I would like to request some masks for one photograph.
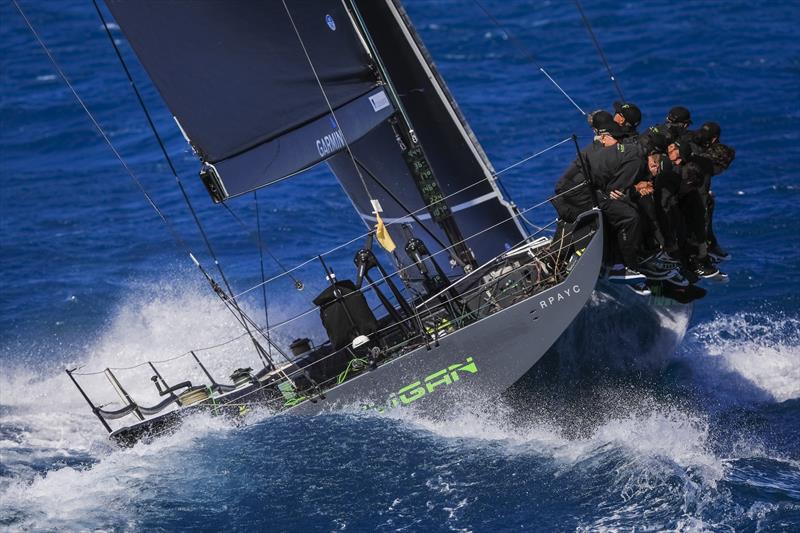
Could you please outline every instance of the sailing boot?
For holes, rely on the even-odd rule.
[[[730,254],[723,249],[721,247],[718,242],[714,241],[708,246],[708,254],[711,259],[716,263],[728,260],[730,258]]]
[[[646,280],[646,276],[641,273],[626,267],[623,265],[619,264],[612,267],[608,274],[608,280],[611,282],[629,285],[634,285],[642,283]]]
[[[714,266],[709,258],[706,257],[702,259],[696,258],[691,259],[693,272],[700,278],[707,279],[711,279],[720,274],[719,269]]]

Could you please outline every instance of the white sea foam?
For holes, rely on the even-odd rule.
[[[495,405],[491,411],[472,410],[454,415],[445,423],[428,419],[412,410],[394,410],[389,416],[449,439],[504,442],[510,449],[536,451],[570,463],[580,461],[609,445],[627,450],[643,457],[662,458],[684,468],[702,467],[712,480],[722,475],[725,458],[716,457],[709,447],[709,426],[703,417],[675,407],[660,405],[653,400],[645,400],[644,407],[632,405],[629,414],[614,417],[597,425],[588,437],[575,439],[566,437],[560,428],[549,422],[540,422],[524,426],[515,426],[508,422],[505,409]],[[749,392],[747,399],[764,399],[763,395],[780,401],[800,396],[800,319],[753,313],[741,313],[731,316],[719,316],[690,330],[687,344],[672,360],[687,362],[694,371],[691,379],[715,394],[728,395],[741,402],[743,392]],[[740,457],[765,455],[765,450],[749,441],[738,446],[735,455]],[[684,328],[683,317],[678,317],[674,322],[665,318],[663,324],[678,333]]]
[[[115,450],[75,389],[61,372],[5,369],[0,380],[2,435],[0,449],[4,463],[14,474],[0,488],[4,511],[26,517],[20,525],[39,526],[109,516],[109,510],[125,518],[127,502],[147,488],[143,481],[171,464],[198,439],[231,428],[225,421],[202,415],[188,419],[184,431],[128,450]],[[709,450],[709,429],[703,417],[654,402],[599,422],[586,434],[574,439],[552,422],[513,423],[508,408],[495,404],[491,409],[463,411],[443,423],[429,419],[410,409],[396,409],[388,415],[401,423],[451,441],[493,444],[511,454],[533,454],[551,459],[558,469],[587,468],[613,450],[626,457],[617,472],[620,490],[632,495],[676,473],[694,488],[691,476],[699,474],[702,485],[713,484],[723,475],[726,461]],[[238,331],[235,320],[216,298],[196,287],[163,283],[138,292],[142,295],[123,303],[100,336],[87,345],[84,356],[73,361],[87,371],[173,357],[189,349],[214,344]],[[729,383],[731,373],[745,378],[747,383],[779,400],[799,396],[798,320],[746,314],[717,318],[692,330],[689,345],[675,357],[691,364],[704,387],[740,391]],[[223,380],[233,367],[259,364],[245,344],[235,342],[200,355],[211,370]],[[133,397],[153,399],[155,391],[149,380],[150,368],[128,371],[116,372]],[[90,395],[117,401],[104,377],[81,378]],[[173,382],[185,371],[198,373],[190,359],[184,358],[177,362],[159,364],[159,369]],[[678,332],[684,327],[679,319],[671,328]],[[51,353],[41,354],[43,360],[52,359]]]
[[[191,286],[180,291],[166,284],[153,287],[148,293],[122,305],[103,334],[86,346],[84,353],[64,365],[81,367],[79,372],[99,371],[106,367],[128,367],[145,361],[169,358],[184,353],[191,348],[209,346],[231,337],[235,329],[233,319],[213,296],[202,295]],[[0,403],[7,408],[1,419],[4,428],[14,428],[16,445],[20,448],[50,449],[55,453],[84,453],[105,440],[105,431],[91,413],[83,398],[61,370],[48,370],[38,375],[36,366],[7,369],[0,380]],[[235,342],[216,350],[200,354],[204,361],[222,379],[235,367],[257,364],[251,350],[244,351],[242,342]],[[128,392],[141,404],[150,405],[159,402],[158,394],[149,378],[153,373],[149,367],[143,366],[132,370],[117,370],[116,374]],[[109,409],[120,408],[122,402],[104,375],[75,376],[96,404],[109,404]],[[177,382],[189,377],[196,380],[203,377],[192,358],[185,357],[158,366],[167,381]],[[53,360],[52,352],[31,355],[27,360]]]
[[[96,457],[97,461],[89,467],[64,467],[51,470],[30,480],[18,480],[10,484],[2,494],[3,505],[8,513],[18,513],[23,519],[15,525],[21,528],[48,529],[95,527],[134,527],[135,507],[130,502],[148,497],[148,479],[162,476],[179,466],[181,454],[209,434],[227,430],[231,427],[224,419],[199,414],[184,420],[185,431],[177,432],[148,444],[139,444],[129,449],[118,449]]]
[[[78,367],[77,379],[96,403],[121,402],[105,376],[97,373],[109,366],[128,392],[140,403],[147,405],[160,399],[150,379],[154,371],[144,363],[152,360],[168,382],[178,382],[188,378],[203,382],[207,381],[200,368],[188,352],[193,349],[218,381],[227,381],[227,376],[237,367],[261,368],[261,364],[248,338],[234,317],[215,296],[202,287],[185,283],[165,282],[141,287],[136,296],[122,303],[100,335],[85,346],[82,353],[63,363],[64,367]],[[24,368],[6,368],[0,381],[0,405],[29,409],[29,414],[44,406],[49,411],[56,405],[59,411],[87,411],[86,403],[61,369],[42,373],[29,366]],[[36,348],[42,352],[31,354],[26,361],[52,361],[53,355],[49,348]]]
[[[699,527],[702,521],[696,517],[698,508],[720,498],[716,485],[726,474],[727,462],[711,449],[709,426],[704,417],[675,408],[645,401],[646,404],[598,425],[585,436],[572,438],[554,424],[535,421],[522,425],[511,422],[493,409],[486,413],[475,411],[450,417],[444,422],[431,420],[410,411],[396,410],[390,415],[410,429],[428,432],[459,448],[458,456],[463,455],[462,447],[477,447],[481,456],[491,463],[499,453],[510,456],[512,461],[518,461],[526,456],[545,461],[540,468],[544,479],[554,478],[602,480],[603,488],[599,493],[588,489],[586,497],[605,510],[595,520],[579,525],[579,530],[592,531],[626,529],[632,524],[644,524],[647,516],[663,514],[649,521],[649,528],[660,529],[673,527],[663,516],[664,509],[674,509],[669,515],[686,516],[688,521]],[[453,503],[470,496],[470,491],[444,470],[437,469],[438,474],[428,481],[441,492],[454,488],[458,489],[444,494],[448,502]]]
[[[665,460],[683,468],[700,467],[708,473],[711,480],[716,479],[722,474],[723,462],[709,450],[709,427],[701,416],[684,412],[676,408],[660,406],[647,401],[645,406],[639,406],[626,415],[610,419],[593,429],[587,437],[571,438],[553,423],[537,421],[523,424],[512,422],[503,412],[507,410],[495,404],[490,411],[475,410],[451,416],[444,422],[427,418],[412,410],[400,409],[391,411],[389,416],[415,427],[448,439],[501,443],[509,453],[533,453],[546,456],[570,466],[587,459],[610,446],[641,457]]]
[[[719,315],[709,322],[700,324],[691,330],[685,345],[677,357],[693,368],[696,379],[710,392],[732,402],[758,400],[773,400],[782,401],[800,397],[800,319],[794,317],[778,316],[754,312],[746,312],[732,315]]]
[[[142,487],[141,479],[157,475],[160,462],[171,460],[169,450],[190,447],[195,439],[233,427],[223,419],[201,416],[192,417],[184,423],[185,431],[125,450],[112,447],[104,430],[54,358],[53,348],[35,348],[41,351],[22,358],[28,362],[42,360],[41,369],[34,364],[9,368],[7,356],[0,359],[5,364],[0,377],[0,459],[11,474],[0,479],[0,519],[19,514],[31,528],[54,527],[60,519],[65,524],[83,517],[82,523],[92,523],[91,517],[111,511],[125,515],[125,502]],[[101,334],[87,344],[83,352],[63,366],[81,366],[80,372],[93,372],[108,367],[130,367],[146,361],[171,358],[190,349],[214,345],[240,334],[241,328],[216,297],[193,284],[166,282],[139,288],[138,295],[122,303]],[[247,336],[226,346],[197,353],[209,369],[222,382],[234,368],[260,365]],[[132,370],[115,370],[116,375],[136,401],[146,405],[158,403],[158,394],[149,378],[153,372],[148,366],[141,366]],[[89,396],[98,404],[115,401],[108,409],[118,408],[122,403],[103,374],[92,376],[77,376]],[[191,357],[183,357],[177,360],[156,365],[169,383],[188,378],[207,382]]]

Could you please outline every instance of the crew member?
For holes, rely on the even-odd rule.
[[[572,223],[577,215],[589,209],[597,203],[603,212],[605,219],[615,232],[624,267],[610,274],[608,279],[619,279],[627,282],[644,281],[644,277],[636,269],[638,265],[638,250],[641,238],[638,211],[626,193],[643,170],[643,159],[639,150],[618,143],[624,136],[622,129],[608,112],[594,112],[589,120],[596,134],[595,141],[583,150],[580,157],[573,162],[555,186],[557,197],[551,200],[561,219]],[[591,187],[580,187],[588,181]]]
[[[613,105],[615,110],[613,119],[623,130],[623,142],[637,142],[639,137],[637,129],[642,119],[642,115],[640,110],[635,104],[616,101]]]
[[[735,156],[735,150],[720,142],[721,129],[718,123],[712,122],[707,122],[694,134],[694,140],[697,146],[698,155],[708,159],[712,165],[712,176],[727,170]],[[715,197],[711,188],[711,177],[709,177],[706,193],[707,225],[706,229],[708,242],[708,254],[718,261],[727,259],[729,255],[719,244],[713,230],[713,215],[715,207]]]
[[[582,171],[582,164],[587,163],[591,154],[604,148],[599,131],[614,123],[613,116],[605,110],[597,110],[587,115],[587,120],[595,135],[594,140],[581,151],[582,160],[576,159],[567,169],[556,184],[555,190],[556,196],[551,201],[557,212],[560,219],[571,224],[579,215],[595,206],[594,192],[587,186],[581,186],[589,181]]]
[[[668,114],[664,123],[649,127],[650,132],[658,133],[666,137],[669,142],[680,139],[686,132],[689,126],[692,122],[690,113],[688,109],[682,106],[677,106],[672,108]]]
[[[648,156],[648,173],[639,178],[632,188],[631,195],[641,214],[641,218],[643,238],[642,243],[644,256],[651,256],[666,248],[667,244],[658,212],[655,190],[655,180],[661,165],[661,154],[654,153]]]
[[[598,204],[609,224],[614,230],[620,254],[625,267],[624,271],[610,273],[609,278],[633,279],[641,276],[637,269],[639,265],[638,252],[641,240],[641,231],[639,215],[634,203],[630,198],[628,192],[635,182],[644,172],[644,162],[640,149],[635,145],[627,145],[619,142],[624,138],[624,131],[617,123],[600,124],[597,131],[604,148],[588,154],[586,158],[593,185],[597,190]]]
[[[648,171],[653,178],[656,212],[663,239],[663,251],[670,256],[670,260],[675,262],[674,257],[679,257],[679,250],[677,232],[681,225],[680,215],[678,211],[678,195],[681,184],[681,175],[680,168],[675,166],[667,155],[667,148],[668,144],[665,137],[653,132],[646,134],[648,154]]]
[[[678,205],[682,218],[682,224],[678,231],[679,243],[683,255],[684,265],[698,276],[705,278],[710,278],[719,274],[719,270],[714,267],[707,254],[706,211],[704,197],[701,192],[712,170],[708,160],[692,154],[688,139],[679,139],[672,141],[668,147],[668,156],[673,165],[680,168],[681,176],[681,182],[678,194]]]

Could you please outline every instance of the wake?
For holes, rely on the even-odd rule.
[[[663,483],[663,476],[678,476],[685,491],[708,492],[725,476],[733,459],[774,456],[755,444],[744,443],[734,455],[718,453],[707,412],[675,397],[673,384],[692,387],[728,406],[782,402],[800,397],[800,319],[752,312],[718,316],[689,330],[683,345],[674,353],[668,347],[682,339],[689,316],[677,314],[639,316],[642,328],[660,327],[656,333],[635,329],[614,346],[613,339],[622,333],[609,326],[602,340],[610,348],[604,352],[568,339],[557,344],[557,363],[544,361],[527,384],[508,400],[484,399],[492,407],[455,413],[446,425],[408,409],[394,409],[387,417],[405,431],[422,431],[457,446],[499,446],[503,454],[544,457],[563,469],[613,467],[617,477],[614,483],[633,495],[650,484]],[[51,350],[31,354],[28,360],[50,360],[54,365],[5,368],[0,381],[0,450],[2,457],[0,524],[35,527],[104,515],[112,508],[120,511],[148,490],[148,479],[184,460],[185,453],[214,438],[244,431],[221,419],[202,414],[187,419],[180,432],[123,451],[112,446],[88,407],[58,366],[63,363],[93,369],[108,366],[131,366],[148,359],[166,358],[202,344],[212,345],[237,330],[232,318],[216,299],[193,287],[177,287],[165,283],[122,305],[108,326],[87,344],[82,356],[58,355],[54,361]],[[246,345],[230,344],[204,359],[212,371],[224,377],[233,367],[259,364]],[[131,394],[146,403],[155,392],[146,370],[142,375],[123,379]],[[111,389],[101,376],[85,380],[88,394],[100,397]],[[193,370],[177,362],[159,367],[168,381]],[[374,415],[344,414],[346,426],[357,428]],[[256,413],[248,424],[267,424],[268,413]],[[624,306],[611,295],[593,305]],[[591,400],[568,407],[569,398],[583,395]],[[612,377],[604,386],[590,385],[599,375]],[[590,318],[582,317],[576,327],[588,327]],[[528,407],[520,409],[520,390]],[[635,351],[649,345],[646,354]],[[112,395],[102,401],[119,401]]]

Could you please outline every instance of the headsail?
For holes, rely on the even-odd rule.
[[[394,111],[370,66],[370,59],[340,1],[310,0],[288,2],[291,19],[282,2],[218,1],[107,0],[107,4],[197,154],[207,164],[204,180],[217,201],[242,194],[302,170],[334,154],[386,119]],[[323,85],[327,102],[319,86]]]
[[[373,42],[433,170],[446,203],[469,247],[479,263],[487,260],[520,242],[527,233],[514,216],[514,208],[504,197],[494,181],[494,171],[399,2],[392,0],[356,0],[352,2],[360,13]],[[384,182],[385,186],[411,211],[421,210],[417,215],[430,232],[449,245],[455,244],[433,220],[437,215],[424,210],[427,203],[421,196],[418,185],[398,147],[396,131],[386,122],[350,146],[357,160]],[[361,216],[368,224],[373,225],[375,220],[369,200],[348,156],[341,154],[327,161],[348,192]],[[369,192],[382,203],[384,221],[412,221],[405,209],[368,178]],[[432,252],[442,247],[418,230],[416,235],[426,241]],[[388,227],[398,242],[404,242],[398,225]]]

